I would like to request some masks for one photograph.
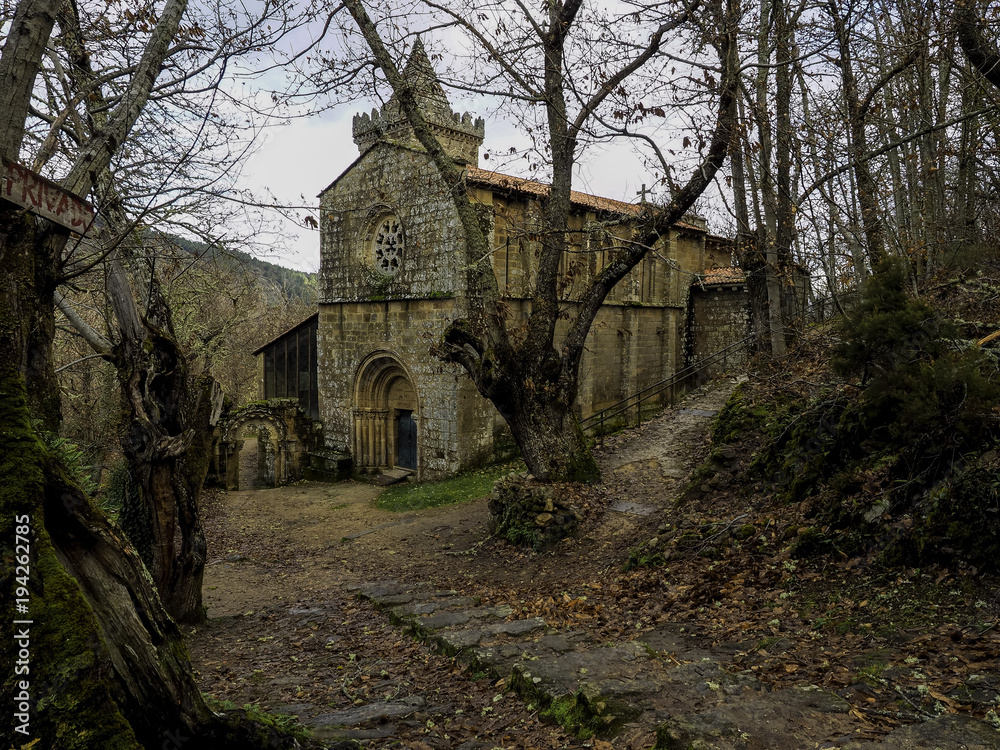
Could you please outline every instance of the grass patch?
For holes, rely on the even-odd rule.
[[[493,466],[443,480],[416,484],[404,483],[391,486],[376,499],[376,508],[392,512],[400,512],[424,509],[463,502],[483,497],[491,493],[493,484],[501,477],[519,468],[515,463],[498,466]]]

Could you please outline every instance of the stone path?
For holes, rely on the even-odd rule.
[[[354,592],[390,617],[401,630],[456,658],[470,675],[502,679],[524,700],[574,731],[594,733],[616,748],[671,750],[782,750],[786,749],[897,750],[996,750],[1000,745],[1000,734],[986,724],[964,716],[945,715],[918,725],[901,727],[879,740],[864,739],[864,722],[852,715],[848,702],[833,693],[808,687],[770,691],[752,675],[729,672],[720,665],[733,653],[724,646],[713,652],[693,645],[692,634],[677,626],[663,626],[625,643],[597,643],[585,631],[549,628],[542,618],[511,619],[508,607],[480,607],[473,598],[426,586],[387,581],[356,586]],[[403,701],[364,705],[307,720],[327,738],[358,737],[356,726],[414,713],[426,705],[423,700],[411,698]]]
[[[664,625],[624,642],[598,642],[585,630],[550,627],[542,618],[513,619],[510,607],[483,607],[475,598],[421,584],[380,581],[355,586],[349,590],[386,614],[397,627],[431,647],[455,658],[470,676],[502,680],[526,702],[574,732],[597,735],[617,750],[876,750],[1000,750],[1000,734],[987,724],[965,716],[947,714],[920,724],[898,728],[883,738],[866,733],[867,723],[841,696],[808,686],[771,691],[753,675],[731,671],[723,666],[748,644],[723,644],[710,651],[696,645],[698,636],[680,625]],[[604,470],[614,470],[635,462],[657,461],[664,476],[682,479],[685,471],[683,444],[700,439],[734,385],[730,382],[707,388],[667,418],[655,420],[647,426],[642,440],[615,451]],[[305,720],[326,739],[374,737],[371,727],[390,719],[412,715],[425,708],[431,696],[363,705]],[[624,500],[611,510],[636,515],[657,510]]]
[[[612,472],[629,464],[644,461],[656,461],[665,477],[684,479],[688,472],[687,460],[691,445],[699,445],[707,433],[713,419],[726,402],[740,380],[727,378],[703,386],[684,400],[680,408],[656,418],[642,425],[638,431],[630,431],[630,440],[611,454],[602,455],[601,467],[603,472]]]

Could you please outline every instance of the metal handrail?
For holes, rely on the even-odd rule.
[[[609,420],[633,409],[637,410],[637,424],[641,424],[642,418],[641,403],[690,379],[720,360],[725,360],[732,350],[745,347],[755,339],[756,334],[751,334],[693,364],[687,366],[666,379],[646,387],[600,411],[580,420],[580,427],[585,432],[603,426]],[[803,317],[808,317],[809,313],[823,302],[832,299],[828,297],[823,300],[816,300],[805,308]],[[857,292],[853,289],[841,293],[840,298],[845,302],[853,298]],[[671,391],[670,404],[674,404],[675,392]]]
[[[600,411],[588,416],[580,421],[580,427],[585,432],[599,427],[603,429],[604,423],[619,415],[637,409],[637,423],[641,424],[641,406],[643,402],[671,388],[670,404],[674,403],[676,386],[693,377],[719,361],[727,359],[731,351],[747,346],[755,337],[750,335],[733,343],[726,347],[693,364],[688,365],[664,380],[646,387]]]

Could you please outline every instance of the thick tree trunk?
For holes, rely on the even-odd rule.
[[[600,473],[575,414],[564,401],[539,396],[535,394],[523,394],[513,405],[515,410],[505,416],[530,474],[542,481],[569,481],[589,483],[598,479]]]
[[[172,576],[168,583],[167,594],[162,594],[166,608],[176,618],[183,622],[204,621],[206,614],[202,599],[204,570],[207,559],[207,546],[200,518],[200,502],[201,492],[209,467],[215,418],[221,409],[222,390],[215,380],[205,374],[189,387],[189,392],[198,405],[190,411],[193,435],[178,472],[174,478],[180,488],[177,494],[177,521],[180,532],[180,548],[176,552]]]
[[[149,528],[130,529],[139,548],[147,553],[146,561],[167,610],[178,622],[193,623],[205,620],[201,590],[207,549],[197,507],[208,466],[207,456],[211,438],[212,401],[219,393],[211,378],[197,384],[173,332],[170,312],[154,277],[147,284],[149,296],[146,316],[140,316],[117,258],[111,258],[109,284],[123,339],[112,355],[122,387],[125,428],[121,442],[144,512],[137,516],[148,520]]]
[[[737,260],[744,273],[747,285],[750,326],[750,332],[753,336],[752,345],[755,351],[768,354],[773,353],[773,341],[771,333],[771,314],[769,304],[769,276],[766,256],[759,247],[759,235],[743,236],[737,246]]]
[[[958,40],[970,63],[991,83],[1000,90],[1000,50],[995,39],[988,38],[984,32],[986,25],[984,5],[976,0],[960,0],[956,4],[955,16],[957,24]]]
[[[12,666],[3,676],[5,704],[16,708],[14,739],[24,746],[60,750],[122,750],[182,747],[187,750],[297,747],[297,742],[248,722],[235,711],[228,716],[213,714],[201,697],[176,624],[167,614],[137,554],[68,475],[61,460],[36,437],[37,425],[52,431],[58,424],[59,399],[51,360],[56,270],[69,233],[0,200],[0,447],[0,555],[18,563],[0,568],[4,615],[20,637],[5,639],[2,648]],[[49,41],[59,1],[20,0],[0,60],[0,156],[17,160],[40,59]],[[144,107],[184,11],[186,0],[166,0],[123,101],[101,131],[83,145],[62,186],[81,196],[89,193],[96,175],[105,171]]]
[[[36,435],[26,386],[29,361],[27,347],[41,345],[31,323],[45,315],[52,302],[38,286],[37,260],[42,254],[37,219],[0,204],[0,309],[0,474],[0,553],[20,567],[4,565],[0,579],[5,594],[4,616],[24,633],[20,644],[9,638],[2,645],[12,664],[22,659],[25,671],[9,670],[4,677],[5,696],[25,695],[14,705],[28,709],[16,723],[15,739],[56,750],[159,748],[172,741],[188,749],[235,747],[297,746],[245,722],[241,715],[218,716],[207,708],[195,683],[179,629],[166,612],[138,555],[67,474],[58,456],[50,454]]]

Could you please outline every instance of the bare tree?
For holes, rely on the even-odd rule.
[[[461,168],[447,155],[423,117],[416,99],[360,0],[347,0],[346,4],[413,129],[449,188],[464,231],[470,303],[469,315],[448,327],[436,352],[442,359],[460,364],[508,423],[531,473],[543,480],[592,480],[599,474],[572,409],[578,390],[580,365],[588,333],[607,295],[691,207],[713,179],[725,159],[732,132],[738,64],[735,36],[740,14],[737,0],[696,3],[667,12],[660,4],[635,4],[617,25],[609,20],[599,28],[592,25],[601,13],[578,0],[549,0],[538,14],[518,3],[519,18],[505,12],[497,20],[510,44],[506,48],[477,29],[478,20],[492,18],[490,7],[450,9],[428,2],[437,20],[459,26],[489,61],[490,91],[507,91],[510,99],[536,104],[542,125],[539,151],[550,164],[550,187],[541,222],[541,246],[530,300],[531,310],[523,330],[514,330],[502,314],[497,282],[491,263],[491,248],[463,181]],[[630,239],[579,293],[575,315],[562,336],[556,333],[562,311],[559,298],[560,268],[570,243],[570,197],[573,169],[584,141],[594,136],[621,106],[619,97],[652,60],[663,69],[668,38],[680,29],[692,26],[704,33],[716,52],[716,67],[710,74],[715,116],[711,132],[702,138],[704,149],[686,182],[661,209],[650,207],[634,228]],[[612,36],[628,20],[627,39],[617,38],[616,54],[599,59],[588,34]],[[646,29],[645,40],[635,45],[637,27]]]
[[[58,283],[67,282],[97,263],[107,269],[108,297],[118,325],[107,337],[90,330],[86,337],[96,351],[114,363],[122,388],[122,446],[139,504],[128,530],[142,553],[169,613],[180,623],[203,620],[201,589],[206,547],[198,515],[198,499],[207,468],[213,417],[217,417],[221,396],[206,372],[197,377],[173,331],[170,309],[160,291],[155,254],[159,246],[144,227],[202,224],[199,234],[211,235],[210,217],[217,221],[225,211],[225,187],[232,182],[231,173],[254,142],[258,128],[253,122],[238,125],[233,105],[219,106],[228,91],[224,81],[229,61],[249,51],[276,43],[292,24],[282,3],[265,6],[259,17],[238,15],[223,2],[213,7],[214,16],[189,12],[164,56],[162,74],[150,88],[146,105],[138,111],[127,141],[103,170],[91,172],[102,215],[102,240],[71,244],[58,261]],[[59,9],[60,44],[48,48],[39,73],[38,100],[31,110],[34,140],[27,145],[35,170],[70,159],[78,146],[108,128],[112,111],[123,100],[130,56],[129,41],[104,32],[97,8],[68,2]],[[127,31],[142,31],[154,20],[149,8],[122,16]],[[61,307],[75,325],[83,320],[68,313],[66,300],[56,294]],[[140,276],[133,286],[126,277],[125,265]]]
[[[237,715],[216,715],[205,705],[194,680],[178,628],[166,612],[137,554],[94,506],[54,453],[38,439],[36,429],[56,430],[59,420],[59,396],[52,359],[55,296],[72,240],[68,230],[5,201],[0,201],[0,261],[5,269],[0,296],[0,408],[5,427],[0,435],[3,547],[4,556],[15,557],[15,529],[31,546],[20,617],[32,620],[30,694],[35,714],[30,715],[30,738],[50,747],[161,747],[166,731],[191,741],[189,747],[229,746],[260,747],[269,741],[267,733],[243,727]],[[117,73],[118,94],[110,98],[102,126],[79,131],[53,174],[62,191],[87,197],[121,152],[148,102],[156,96],[158,75],[178,43],[184,47],[186,0],[167,0],[158,11],[142,10],[142,24],[121,37],[133,45],[130,64]],[[0,56],[0,158],[15,163],[27,153],[26,138],[39,121],[33,99],[41,84],[40,73],[58,20],[66,5],[60,0],[22,0],[18,2]],[[56,133],[75,115],[68,108],[54,115],[48,127]],[[8,565],[2,574],[5,591],[14,591],[14,570]],[[5,694],[21,680],[11,672],[5,679]],[[88,91],[71,93],[72,109]],[[277,745],[292,746],[294,741],[271,737]],[[59,29],[70,34],[74,24],[66,21]]]

